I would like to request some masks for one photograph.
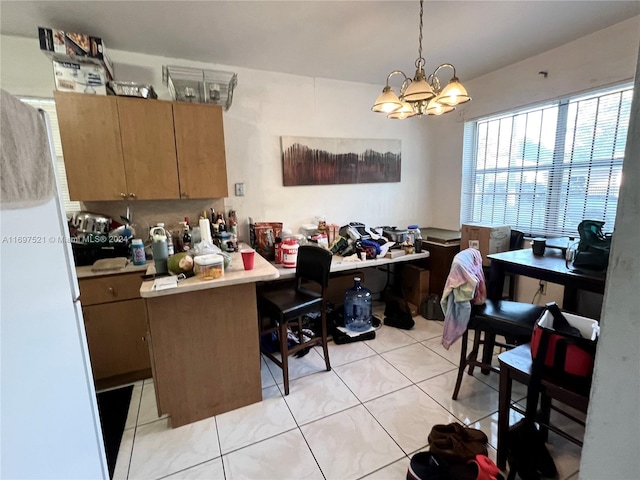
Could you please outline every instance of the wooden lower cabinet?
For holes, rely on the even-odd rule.
[[[83,306],[83,317],[94,379],[98,388],[105,388],[115,385],[151,377],[149,350],[146,340],[147,332],[147,325],[144,301],[140,297],[126,300]],[[87,285],[95,286],[96,278],[85,281],[84,290],[88,291]],[[120,281],[132,282],[131,276],[121,276]],[[83,282],[81,279],[80,284],[82,301]],[[118,284],[115,276],[111,282]],[[99,277],[105,279],[110,277]]]

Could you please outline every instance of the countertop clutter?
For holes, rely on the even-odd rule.
[[[275,279],[279,277],[278,270],[270,263],[259,255],[256,255],[254,261],[254,269],[245,271],[240,253],[234,252],[230,254],[232,258],[228,268],[225,269],[224,275],[219,278],[212,280],[201,280],[195,276],[178,281],[176,288],[157,290],[153,288],[154,284],[154,280],[144,281],[140,289],[140,295],[144,298],[148,298],[179,294],[208,289]]]

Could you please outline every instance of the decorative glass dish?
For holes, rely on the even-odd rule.
[[[221,105],[225,111],[231,106],[234,88],[237,84],[237,74],[230,72],[200,69],[176,66],[163,66],[163,82],[168,88],[174,100],[195,103],[203,103]]]

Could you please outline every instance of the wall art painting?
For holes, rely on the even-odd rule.
[[[285,186],[397,182],[401,179],[401,140],[303,137],[282,136],[283,182]]]

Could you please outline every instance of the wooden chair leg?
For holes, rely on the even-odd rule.
[[[283,374],[283,380],[285,391],[285,395],[289,395],[289,383],[288,360],[288,347],[287,322],[281,322],[280,325],[279,335],[280,339],[280,349],[282,366]]]
[[[512,380],[507,368],[500,369],[499,398],[498,425],[497,436],[497,465],[501,470],[505,470],[507,462],[507,436],[509,429],[509,420],[512,385]]]
[[[321,314],[322,346],[325,360],[326,370],[329,371],[331,370],[328,347],[327,323],[326,322],[326,308],[323,306]]]
[[[457,378],[456,383],[452,397],[453,400],[456,400],[459,392],[464,371],[466,367],[467,363],[467,352],[468,334],[468,330],[466,330],[462,337],[461,351],[460,355],[460,359]]]
[[[482,334],[480,330],[474,330],[474,340],[472,350],[467,361],[470,362],[477,362],[477,359],[480,347],[481,339]],[[469,367],[468,374],[473,376],[474,367],[475,367],[474,363],[469,363]],[[485,333],[485,340],[486,338],[486,331]]]

